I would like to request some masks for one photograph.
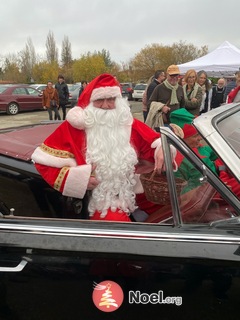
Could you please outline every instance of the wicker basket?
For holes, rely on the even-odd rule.
[[[168,187],[168,183],[167,178],[165,174],[159,174],[155,171],[153,171],[153,172],[140,175],[140,178],[147,200],[157,204],[165,205],[170,204],[170,197]],[[182,188],[188,183],[184,180],[179,178],[175,178],[177,193],[179,195],[180,195]]]

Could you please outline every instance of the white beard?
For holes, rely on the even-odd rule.
[[[99,183],[97,187],[92,192],[92,196],[89,205],[90,217],[97,210],[101,212],[101,218],[105,217],[109,208],[115,212],[117,208],[127,213],[132,212],[136,209],[135,202],[135,194],[132,189],[136,183],[134,176],[135,166],[138,162],[136,153],[130,142],[131,131],[133,119],[129,106],[126,100],[122,98],[116,98],[116,109],[111,109],[105,110],[94,107],[92,103],[84,110],[85,114],[85,122],[87,141],[87,145],[86,160],[88,164],[96,165],[95,176]]]

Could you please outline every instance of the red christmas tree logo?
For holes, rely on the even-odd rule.
[[[108,280],[98,283],[94,283],[94,288],[92,298],[95,305],[99,310],[106,312],[112,312],[118,309],[121,305],[123,301],[123,297],[124,297],[122,289],[117,283],[109,280]]]

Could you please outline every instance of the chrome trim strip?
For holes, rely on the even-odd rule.
[[[160,230],[158,232],[144,231],[140,231],[117,229],[114,230],[95,228],[88,229],[84,228],[55,227],[37,226],[31,226],[22,224],[20,225],[13,225],[8,223],[0,225],[0,236],[2,231],[4,232],[29,234],[38,235],[66,236],[71,236],[89,238],[100,238],[121,239],[144,240],[153,241],[155,240],[160,241],[181,242],[185,242],[218,243],[231,243],[240,244],[240,231],[239,236],[233,235],[225,236],[227,235],[212,235],[201,233],[196,233],[188,234],[184,230],[184,233],[179,233],[177,230],[170,227],[167,232]]]

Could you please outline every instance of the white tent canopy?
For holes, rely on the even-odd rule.
[[[216,77],[225,76],[232,76],[236,71],[240,70],[240,50],[236,47],[227,41],[225,41],[218,47],[213,51],[204,56],[192,61],[182,64],[178,65],[180,70],[181,74],[185,74],[188,69],[195,69],[198,73],[198,71],[203,70],[207,72],[208,76]]]

